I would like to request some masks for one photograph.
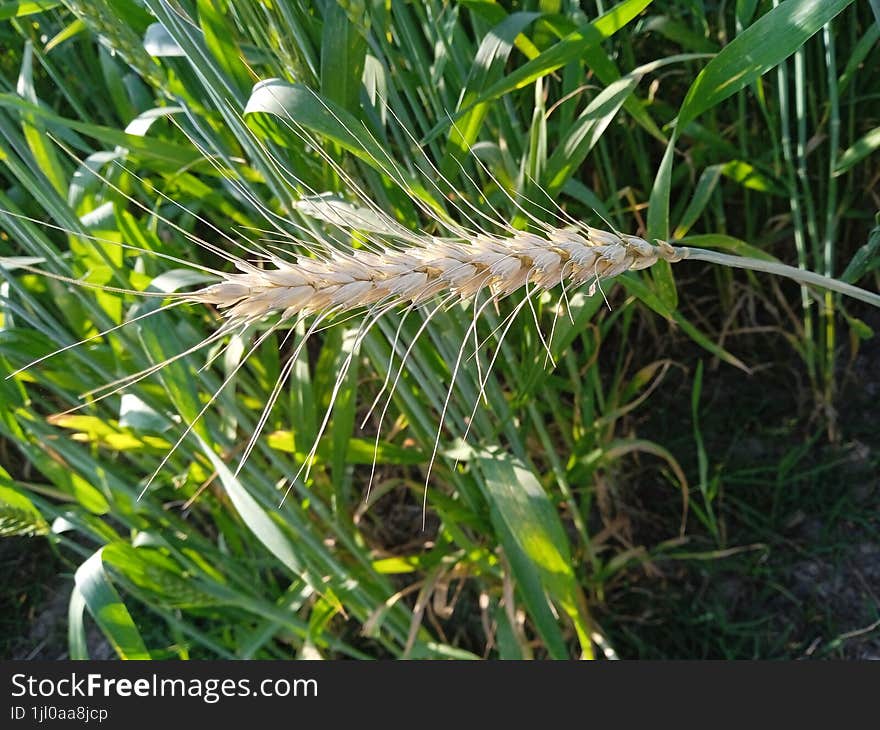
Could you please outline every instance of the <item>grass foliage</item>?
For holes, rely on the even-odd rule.
[[[849,0],[542,2],[384,2],[67,0],[3,4],[0,31],[0,225],[0,374],[12,373],[61,346],[87,341],[0,382],[0,434],[7,442],[0,478],[0,533],[50,541],[70,570],[69,653],[85,657],[89,622],[95,622],[120,657],[290,658],[294,657],[561,658],[584,656],[768,656],[794,651],[780,628],[705,617],[705,592],[692,602],[681,580],[666,590],[650,580],[670,566],[752,574],[783,546],[776,538],[807,482],[795,477],[802,443],[841,442],[850,427],[837,411],[844,369],[872,334],[865,308],[756,275],[686,263],[623,276],[605,288],[611,307],[580,292],[544,297],[514,321],[500,346],[495,335],[518,300],[485,310],[478,331],[487,348],[458,372],[422,515],[425,476],[452,371],[474,315],[472,303],[438,312],[417,340],[428,311],[384,318],[360,344],[352,320],[326,330],[300,353],[251,457],[236,476],[235,465],[293,349],[282,331],[238,369],[260,328],[228,338],[104,399],[80,396],[187,350],[217,328],[216,313],[199,306],[157,312],[161,302],[65,283],[32,270],[123,289],[173,293],[204,280],[180,262],[225,266],[217,255],[193,245],[191,234],[236,253],[231,239],[266,236],[281,245],[301,227],[340,237],[331,224],[305,215],[296,200],[329,192],[352,201],[348,177],[404,225],[432,232],[420,205],[455,220],[474,208],[497,212],[518,227],[556,218],[555,202],[583,222],[760,258],[776,258],[877,291],[880,235],[874,226],[880,115],[880,28],[868,4]],[[759,332],[802,383],[787,405],[791,452],[772,451],[751,475],[726,465],[723,436],[753,417],[719,418],[707,393],[722,377],[733,388],[770,389]],[[380,411],[360,421],[415,339],[378,438],[376,481],[365,495]],[[225,379],[229,382],[140,499],[146,480]],[[336,400],[306,480],[290,480],[312,445],[331,399]],[[500,347],[479,408],[471,415],[488,362]],[[650,617],[645,611],[639,590],[657,594]],[[771,492],[779,513],[760,513]],[[141,320],[97,338],[99,332],[141,316]],[[550,369],[538,325],[557,364]],[[635,516],[648,499],[650,519]],[[780,641],[755,639],[770,629]]]

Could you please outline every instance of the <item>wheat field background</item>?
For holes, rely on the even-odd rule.
[[[44,0],[0,4],[0,560],[3,657],[238,658],[860,658],[880,656],[880,440],[878,436],[880,241],[880,5],[874,0],[709,0],[352,2],[288,0]],[[775,275],[720,266],[727,256],[744,257],[777,274],[787,265],[868,293],[860,300]],[[709,252],[678,263],[683,247]]]

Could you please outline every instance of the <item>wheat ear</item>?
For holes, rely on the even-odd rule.
[[[563,284],[575,286],[590,284],[590,295],[602,281],[629,271],[648,268],[661,259],[671,263],[690,259],[781,275],[806,284],[824,287],[880,307],[880,296],[849,284],[778,263],[722,254],[714,251],[673,245],[661,240],[653,244],[639,237],[586,227],[551,229],[546,236],[521,231],[505,238],[482,234],[469,241],[438,237],[399,249],[334,251],[321,258],[297,257],[292,262],[271,256],[272,269],[240,262],[238,273],[223,274],[224,280],[187,295],[190,301],[218,306],[230,321],[251,322],[279,313],[284,320],[297,315],[341,313],[377,304],[420,304],[440,295],[468,299],[485,290],[496,300],[525,287],[544,290]]]
[[[284,319],[300,314],[316,314],[329,311],[343,312],[379,303],[421,303],[443,293],[466,299],[486,289],[497,299],[508,295],[527,285],[548,290],[565,281],[577,286],[615,276],[628,270],[646,268],[660,259],[675,261],[680,257],[676,248],[665,243],[652,244],[633,236],[622,236],[592,228],[577,230],[567,228],[552,230],[546,238],[525,231],[509,237],[477,236],[471,242],[437,237],[427,243],[379,252],[359,250],[333,252],[322,259],[297,257],[293,263],[272,257],[272,269],[240,264],[240,273],[225,274],[225,280],[190,294],[191,301],[216,305],[232,320],[251,321],[279,312]]]

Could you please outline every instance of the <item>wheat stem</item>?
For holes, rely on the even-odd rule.
[[[860,288],[839,280],[821,275],[814,272],[772,261],[730,255],[704,249],[685,247],[674,247],[680,252],[683,259],[698,260],[722,265],[778,275],[806,284],[816,286],[842,294],[875,306],[880,307],[880,295]]]

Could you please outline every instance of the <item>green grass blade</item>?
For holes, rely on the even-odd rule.
[[[676,242],[701,248],[715,248],[729,252],[739,256],[748,257],[770,261],[777,261],[776,257],[759,248],[730,235],[713,233],[714,234],[693,234],[678,240]]]
[[[584,654],[591,654],[591,632],[585,610],[585,602],[571,566],[570,546],[556,510],[533,473],[515,460],[498,452],[477,457],[477,463],[484,478],[484,486],[494,522],[509,556],[521,555],[532,569],[536,570],[541,588],[573,620]],[[545,600],[543,595],[536,594],[534,585],[520,584],[524,598],[534,613],[539,625],[543,626]],[[556,654],[561,650],[557,627],[551,628],[544,626],[545,638]],[[511,556],[513,569],[521,574],[527,568],[525,563]]]
[[[874,228],[865,244],[860,247],[850,261],[840,278],[846,282],[853,283],[869,272],[880,267],[880,226]]]
[[[427,189],[386,153],[376,138],[371,135],[363,124],[347,111],[303,85],[287,83],[278,79],[269,79],[255,85],[244,111],[245,116],[260,113],[270,114],[280,119],[283,125],[288,125],[294,130],[302,128],[336,143],[390,178],[394,183],[425,202],[442,215],[446,215],[444,208]]]
[[[6,471],[0,466],[0,538],[11,536],[29,536],[42,535],[48,533],[49,527],[41,512],[26,495],[19,488],[15,488],[15,484]]]
[[[45,130],[35,114],[24,114],[22,118],[22,128],[38,169],[42,172],[45,177],[60,194],[65,193],[67,186],[67,176],[59,161],[52,144],[46,135]],[[38,103],[33,81],[33,47],[29,41],[25,46],[23,59],[18,81],[18,94],[36,107]]]
[[[75,576],[76,590],[81,594],[84,604],[121,659],[150,659],[151,657],[135,624],[117,592],[110,582],[104,568],[101,548],[77,569]],[[80,605],[78,601],[72,601],[72,604]]]
[[[484,120],[490,108],[487,103],[475,103],[482,92],[493,84],[502,73],[514,46],[515,40],[542,14],[533,12],[517,12],[510,15],[496,25],[484,36],[476,53],[472,67],[456,111],[467,110],[450,130],[445,154],[439,169],[447,176],[452,175],[456,168],[456,162],[465,158],[478,136]]]
[[[225,490],[239,515],[253,535],[284,565],[296,575],[303,575],[304,567],[292,543],[273,519],[263,509],[207,443],[201,442],[202,450],[211,462],[218,475]]]
[[[84,618],[86,607],[85,599],[79,589],[74,585],[70,597],[68,609],[68,648],[69,658],[73,660],[89,660],[88,647]]]
[[[867,133],[850,147],[838,158],[837,163],[834,169],[834,175],[839,176],[846,172],[865,158],[874,153],[880,148],[880,127],[876,127]]]
[[[700,217],[714,192],[721,177],[722,171],[722,164],[710,166],[703,170],[686,209],[683,214],[673,234],[673,238],[680,238],[686,235],[688,231]]]
[[[683,54],[656,61],[639,67],[629,74],[612,82],[589,102],[586,108],[568,131],[547,162],[544,186],[550,196],[555,196],[564,186],[572,174],[582,163],[622,107],[631,99],[636,87],[645,75],[668,65],[703,57],[698,54]]]
[[[635,18],[653,0],[624,0],[588,26],[590,31],[583,29],[576,30],[522,66],[518,68],[491,86],[474,100],[474,105],[487,102],[524,87],[569,63],[580,59],[585,51],[598,45],[602,40],[607,39]],[[463,109],[458,115],[466,113],[468,109]]]
[[[678,127],[682,129],[701,114],[745,87],[789,57],[826,24],[847,7],[854,0],[787,0],[763,16],[729,43],[703,70],[691,86],[679,112]]]
[[[242,62],[242,55],[230,30],[227,16],[229,11],[226,0],[197,0],[199,22],[203,32],[206,47],[230,81],[236,86],[242,95],[247,93],[252,84],[250,75],[247,68]]]
[[[357,114],[360,108],[360,96],[367,46],[367,42],[362,30],[351,20],[348,13],[353,11],[353,6],[344,7],[336,2],[326,3],[322,33],[320,71],[320,87],[322,95],[351,113]]]
[[[5,21],[14,18],[23,17],[53,9],[61,5],[60,0],[18,0],[16,1],[0,3],[0,21]]]

